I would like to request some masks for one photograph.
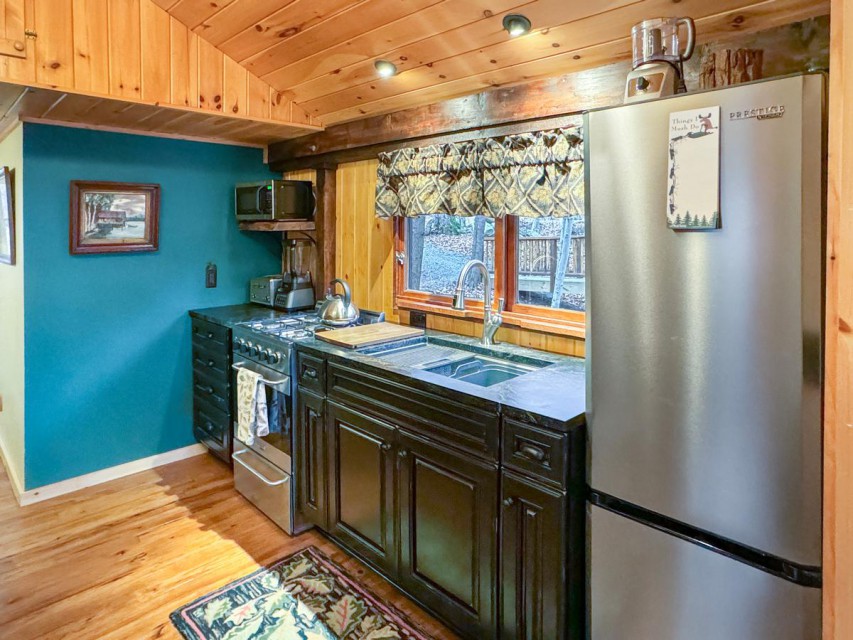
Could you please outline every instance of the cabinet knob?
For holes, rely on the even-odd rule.
[[[380,447],[382,451],[387,451],[391,449],[391,445],[388,443],[382,443]]]
[[[408,455],[408,451],[405,449],[401,449],[398,451],[398,455],[400,458],[404,458]]]
[[[317,379],[317,372],[315,369],[306,367],[303,372],[304,376],[309,377],[307,378]]]
[[[508,507],[512,506],[514,504],[514,500],[512,497],[508,497],[503,500],[503,504]]]
[[[214,333],[212,332],[208,332],[207,335],[208,338],[211,339],[214,337]]]
[[[213,360],[208,360],[207,362],[207,366],[213,368],[215,364],[215,361]]]

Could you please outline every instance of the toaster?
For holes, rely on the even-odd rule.
[[[249,301],[254,303],[272,307],[274,303],[276,293],[281,285],[283,280],[282,275],[269,275],[251,279],[249,287]]]

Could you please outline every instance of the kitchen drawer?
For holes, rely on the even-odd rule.
[[[549,482],[562,488],[566,487],[569,452],[569,440],[567,435],[542,429],[511,420],[505,419],[503,423],[503,446],[502,457],[503,463],[509,467]]]
[[[230,349],[230,329],[225,326],[219,325],[195,318],[192,318],[192,335],[194,339],[199,339],[203,342],[208,341]],[[214,344],[209,345],[215,349]]]
[[[230,351],[218,344],[212,345],[208,340],[194,336],[192,346],[193,367],[201,371],[207,371],[213,375],[224,376],[230,375]]]
[[[296,375],[298,384],[303,387],[321,395],[325,395],[326,389],[326,364],[325,360],[302,353],[297,351],[297,362]]]
[[[194,427],[204,432],[208,438],[212,439],[218,447],[223,447],[227,445],[228,439],[228,433],[231,428],[229,416],[223,412],[202,401],[204,400],[197,399],[194,403]]]
[[[329,363],[327,368],[328,382],[328,397],[350,408],[359,410],[430,438],[494,461],[498,459],[499,421],[497,411],[493,413],[402,384],[394,382],[335,363]]]
[[[196,398],[200,398],[206,401],[216,408],[227,414],[231,413],[229,387],[229,378],[226,376],[222,376],[199,370],[198,368],[194,368],[193,375],[193,393]]]

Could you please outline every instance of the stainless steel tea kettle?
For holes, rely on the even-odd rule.
[[[355,323],[359,316],[359,309],[351,302],[351,289],[345,280],[337,278],[331,281],[325,299],[318,312],[320,320],[325,324],[338,327],[347,326]],[[332,294],[336,284],[340,284],[343,289],[343,296]]]

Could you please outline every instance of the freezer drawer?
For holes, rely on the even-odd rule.
[[[242,447],[233,454],[234,466],[235,489],[245,497],[286,532],[292,534],[291,485],[291,476],[263,459],[238,441],[237,445]]]
[[[597,507],[590,505],[591,543],[591,639],[596,640],[776,640],[821,640],[821,593],[819,589],[802,587],[711,551]]]

